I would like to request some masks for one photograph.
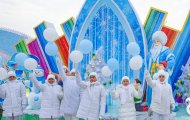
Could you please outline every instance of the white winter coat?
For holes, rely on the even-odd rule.
[[[152,101],[150,107],[151,108],[153,112],[155,112],[159,114],[168,115],[170,114],[170,106],[174,104],[175,103],[174,100],[172,93],[172,89],[170,84],[168,84],[168,80],[167,80],[168,78],[166,73],[165,76],[166,77],[165,81],[161,83],[159,79],[157,80],[152,80],[150,75],[145,75],[145,78],[149,86],[150,85],[152,88]]]
[[[83,90],[83,92],[81,96],[81,100],[77,114],[77,117],[80,118],[91,120],[98,120],[99,116],[104,116],[105,112],[106,100],[106,92],[104,87],[98,82],[93,83],[87,82],[82,81],[79,74],[76,75],[77,79],[77,83]]]
[[[41,100],[40,119],[41,118],[59,118],[60,116],[60,108],[61,100],[63,95],[61,86],[60,86],[55,82],[52,84],[50,84],[47,82],[43,84],[39,83],[39,82],[33,74],[32,78],[32,82],[33,82],[35,87],[41,90],[42,95]]]
[[[77,84],[76,81],[76,77],[74,76],[67,76],[66,77],[65,72],[62,68],[62,66],[59,58],[57,58],[56,61],[59,72],[60,75],[63,82],[64,96],[62,102],[61,100],[60,114],[62,115],[67,114],[71,115],[76,116],[78,108],[79,108],[80,100],[80,88]]]
[[[137,92],[137,89],[136,91],[133,85],[129,85],[126,87],[122,85],[119,85],[117,89],[116,90],[112,90],[110,91],[111,95],[114,98],[112,99],[117,99],[118,97],[120,101],[120,105],[118,119],[121,120],[136,120],[136,111],[135,106],[134,97],[139,98],[141,98],[142,94],[142,90],[140,88]]]
[[[24,85],[19,81],[15,80],[11,81],[7,81],[5,84],[1,85],[0,86],[0,97],[4,99],[3,106],[3,116],[8,116],[6,117],[14,116],[18,116],[23,114],[23,110],[27,105],[27,101],[25,89]]]

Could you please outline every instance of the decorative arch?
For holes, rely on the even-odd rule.
[[[71,46],[70,51],[75,50],[73,49],[78,49],[78,45],[82,39],[88,39],[92,41],[94,49],[94,53],[99,47],[103,46],[103,50],[104,60],[106,61],[112,57],[114,57],[119,60],[120,65],[119,70],[115,72],[112,77],[114,83],[117,84],[119,83],[122,76],[127,75],[133,78],[137,77],[143,79],[143,73],[145,66],[139,71],[134,71],[130,70],[129,65],[129,61],[131,57],[127,52],[126,46],[130,42],[136,41],[139,45],[141,49],[140,55],[145,59],[146,51],[146,41],[144,36],[144,32],[140,23],[133,9],[133,8],[128,0],[122,1],[124,0],[94,0],[90,1],[86,1],[78,17],[71,36],[70,43]],[[84,76],[85,71],[85,67],[92,58],[92,53],[84,55],[84,59],[79,65],[79,67]],[[73,67],[73,65],[70,61],[70,67]],[[105,27],[100,26],[103,23]],[[101,36],[103,38],[97,38]],[[115,47],[114,44],[118,44]],[[102,20],[106,20],[105,22]],[[100,31],[99,33],[96,31]]]

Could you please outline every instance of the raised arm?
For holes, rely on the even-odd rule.
[[[145,71],[145,78],[149,86],[150,85],[152,87],[154,87],[156,84],[152,79],[148,71]]]
[[[60,75],[63,82],[67,79],[64,69],[62,68],[62,64],[60,58],[58,56],[56,59],[56,63],[58,68],[59,74]]]
[[[31,79],[35,87],[41,90],[45,89],[44,88],[44,87],[36,78],[32,73]]]
[[[100,109],[100,116],[104,116],[105,112],[106,102],[106,92],[104,87],[102,85],[101,92],[101,96],[100,100],[101,98],[100,103],[101,107],[100,105],[101,108]]]
[[[86,88],[87,87],[87,83],[83,81],[82,81],[80,73],[79,73],[77,69],[76,73],[75,77],[76,75],[76,82],[78,86],[82,88]]]

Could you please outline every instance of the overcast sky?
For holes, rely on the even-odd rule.
[[[60,35],[63,34],[63,33],[60,27],[60,24],[72,16],[75,17],[78,15],[85,1],[86,0],[0,0],[0,27],[4,27],[13,29],[21,32],[33,37],[35,37],[35,33],[33,29],[37,25],[44,20],[52,23],[55,25],[56,29]],[[144,23],[145,20],[149,10],[151,6],[154,7],[164,10],[164,11],[168,11],[168,15],[166,25],[180,30],[182,27],[189,10],[190,10],[190,0],[130,0],[135,8],[142,23]]]

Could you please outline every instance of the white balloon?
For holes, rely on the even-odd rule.
[[[190,97],[188,98],[186,98],[185,102],[187,106],[190,105]]]
[[[0,80],[2,80],[6,78],[7,76],[7,70],[1,67],[0,70]]]
[[[105,67],[102,67],[101,71],[104,76],[108,77],[112,75],[112,72],[108,66],[103,66]]]
[[[74,63],[78,63],[82,61],[83,57],[83,55],[80,51],[76,50],[75,50],[71,52],[69,56],[71,61]]]
[[[24,63],[24,67],[29,70],[33,70],[37,68],[38,64],[36,60],[32,58],[29,58],[25,60]]]
[[[130,59],[129,64],[131,69],[134,70],[138,70],[142,67],[143,63],[143,60],[141,56],[139,55],[135,55],[137,56],[134,56]]]
[[[43,33],[44,37],[47,41],[53,41],[57,39],[59,37],[56,31],[54,30],[56,29],[50,28],[46,28]]]

